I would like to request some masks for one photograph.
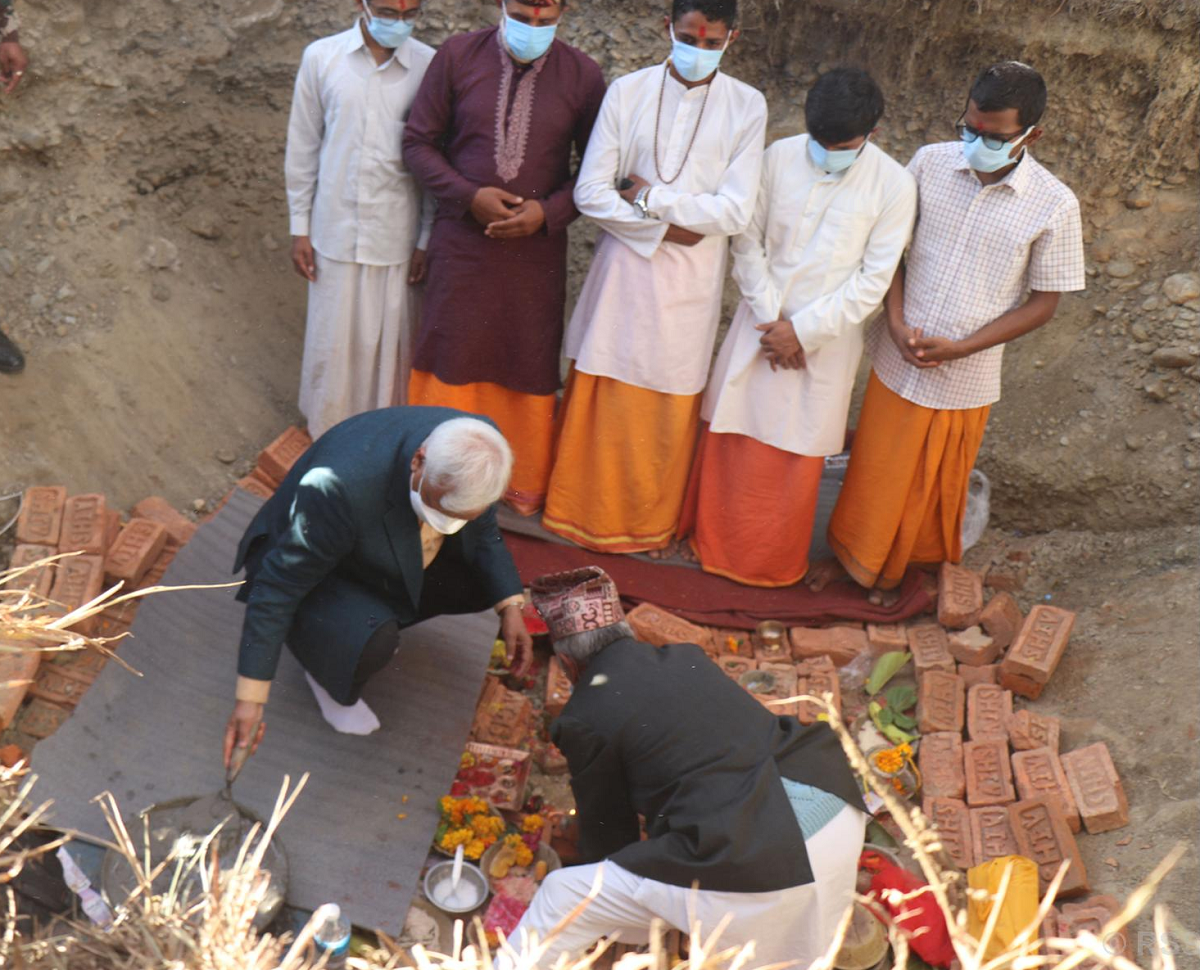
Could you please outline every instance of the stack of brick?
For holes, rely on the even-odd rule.
[[[234,486],[265,500],[272,496],[296,462],[312,444],[312,439],[304,429],[293,426],[286,429],[260,452],[255,466],[250,473],[237,481]],[[224,506],[232,493],[232,488],[220,501],[211,514],[215,514]]]
[[[51,603],[46,610],[62,617],[79,608],[119,582],[123,592],[158,585],[175,554],[193,535],[197,526],[158,495],[140,501],[127,516],[109,505],[104,494],[92,493],[69,496],[62,486],[35,486],[26,491],[16,527],[16,544],[10,565],[18,568],[64,552],[76,554],[22,576],[15,582]],[[42,652],[6,644],[0,656],[0,730],[10,729],[25,748],[54,732],[63,723],[105,665],[106,657],[94,650]],[[70,627],[81,634],[109,639],[108,649],[118,650],[121,636],[128,634],[139,600],[112,607]]]

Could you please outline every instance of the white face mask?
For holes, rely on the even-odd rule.
[[[466,525],[468,520],[456,518],[427,506],[420,495],[420,481],[414,489],[410,482],[410,502],[414,512],[420,520],[442,535],[452,535],[458,532]]]

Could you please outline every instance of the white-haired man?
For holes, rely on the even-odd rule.
[[[324,718],[339,732],[367,735],[380,723],[359,695],[364,683],[392,659],[401,629],[436,615],[477,612],[493,607],[500,616],[500,631],[518,672],[528,665],[531,643],[522,618],[522,584],[496,524],[494,504],[503,496],[511,474],[513,453],[491,421],[446,408],[396,407],[361,414],[337,425],[311,445],[251,523],[240,543],[233,570],[246,569],[246,583],[237,594],[247,605],[239,652],[236,703],[225,732],[224,755],[228,765],[234,747],[255,746],[262,735],[263,711],[284,643],[302,664]]]
[[[656,648],[636,640],[623,615],[615,586],[602,569],[591,567],[539,578],[530,585],[534,603],[546,620],[555,650],[574,685],[572,697],[551,727],[551,737],[567,758],[578,815],[583,863],[548,875],[515,932],[535,933],[542,940],[587,896],[599,877],[600,892],[551,942],[539,965],[551,966],[562,952],[579,952],[600,937],[619,932],[622,943],[644,943],[653,919],[686,932],[698,921],[705,937],[727,916],[732,918],[720,936],[722,947],[755,941],[753,966],[791,962],[804,969],[831,945],[841,916],[852,901],[866,818],[859,788],[833,731],[825,724],[803,727],[795,717],[774,715],[726,675],[693,643]],[[645,839],[640,836],[639,815],[645,820]]]

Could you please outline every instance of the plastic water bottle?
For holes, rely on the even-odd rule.
[[[345,966],[351,935],[351,927],[349,922],[342,914],[338,904],[324,904],[315,912],[318,927],[314,939],[320,952],[329,954],[325,966],[329,968],[341,968]]]
[[[92,923],[107,929],[113,923],[113,914],[104,900],[91,885],[89,880],[64,846],[59,848],[56,855],[62,867],[65,884],[79,897],[81,906]]]

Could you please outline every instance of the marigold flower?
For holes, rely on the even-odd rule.
[[[545,819],[539,815],[534,814],[526,815],[523,819],[521,825],[522,830],[526,832],[538,832],[544,827]]]
[[[464,857],[471,860],[478,860],[481,856],[487,847],[482,840],[477,839],[473,839],[464,844]]]

